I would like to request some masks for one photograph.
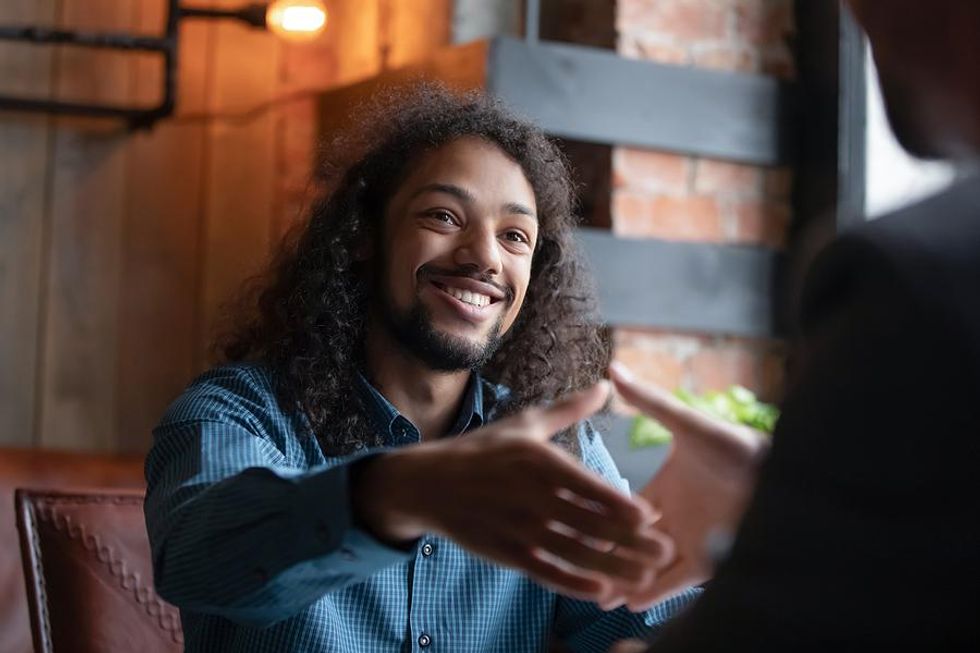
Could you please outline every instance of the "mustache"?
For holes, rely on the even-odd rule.
[[[444,268],[428,264],[424,264],[419,269],[416,276],[420,279],[429,278],[433,276],[452,277],[460,277],[475,280],[492,286],[504,294],[507,302],[510,303],[514,297],[514,292],[512,288],[494,281],[492,277],[484,273],[480,273],[478,268],[474,265],[466,265],[453,268]]]

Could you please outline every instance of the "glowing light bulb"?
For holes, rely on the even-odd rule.
[[[284,38],[295,41],[311,40],[317,36],[324,30],[327,20],[327,12],[323,3],[318,0],[277,0],[269,5],[266,14],[266,20],[267,26],[271,31]]]

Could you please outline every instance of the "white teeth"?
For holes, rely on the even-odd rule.
[[[479,307],[487,306],[490,302],[490,297],[482,294],[446,286],[444,289],[449,294],[463,302]]]

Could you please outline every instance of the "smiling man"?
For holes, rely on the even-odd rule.
[[[686,594],[637,615],[617,606],[670,558],[670,543],[650,526],[656,517],[644,501],[629,496],[598,434],[583,420],[607,399],[599,380],[609,355],[594,319],[593,296],[572,243],[571,187],[563,157],[541,133],[486,99],[424,87],[377,107],[363,118],[362,142],[338,141],[329,151],[351,159],[327,170],[325,195],[282,251],[244,317],[224,342],[225,363],[195,380],[162,418],[148,459],[146,512],[158,591],[180,608],[188,651],[537,651],[558,639],[575,651],[603,651],[615,639],[656,627],[687,599]]]

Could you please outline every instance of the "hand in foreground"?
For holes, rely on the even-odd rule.
[[[477,555],[524,572],[543,585],[567,596],[619,605],[632,587],[649,587],[660,568],[674,555],[670,540],[651,527],[657,516],[643,499],[625,495],[582,466],[572,455],[550,442],[552,435],[588,417],[603,405],[610,391],[605,382],[544,407],[536,407],[494,422],[463,437],[443,439],[393,451],[369,460],[358,474],[354,490],[355,510],[370,529],[389,540],[410,540],[431,532],[446,536]]]
[[[625,367],[615,363],[609,370],[616,389],[626,401],[660,422],[674,434],[672,447],[665,462],[654,478],[640,492],[662,515],[656,526],[674,540],[677,556],[644,590],[632,592],[627,604],[632,611],[645,609],[681,589],[707,580],[712,572],[711,544],[727,541],[733,534],[754,485],[757,466],[768,447],[766,440],[756,431],[712,418],[685,405],[670,394],[655,388],[638,384]]]
[[[628,640],[622,640],[614,644],[613,647],[609,649],[608,653],[643,653],[648,650],[649,644],[639,640],[632,639]]]

